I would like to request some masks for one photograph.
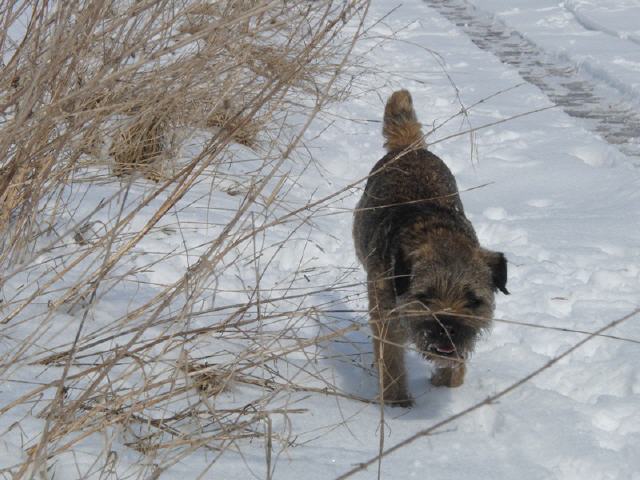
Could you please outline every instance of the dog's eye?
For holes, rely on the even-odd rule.
[[[468,292],[466,296],[466,307],[470,309],[475,309],[480,307],[484,305],[484,301],[471,292]]]

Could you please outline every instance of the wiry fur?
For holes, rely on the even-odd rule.
[[[437,366],[431,382],[436,385],[457,386],[464,381],[465,363],[479,335],[489,327],[494,308],[494,292],[498,289],[506,293],[506,261],[502,253],[489,251],[480,247],[473,227],[465,216],[454,177],[442,161],[426,149],[409,93],[402,89],[391,96],[386,104],[383,131],[389,153],[374,166],[354,216],[353,234],[357,254],[367,273],[371,328],[373,333],[374,354],[383,385],[381,397],[386,403],[408,406],[413,402],[407,390],[403,346],[409,341]]]

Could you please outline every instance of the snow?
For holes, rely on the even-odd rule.
[[[580,0],[568,0],[562,5],[574,15],[577,21],[587,29],[598,31],[617,37],[624,40],[629,40],[635,43],[640,43],[640,29],[638,28],[637,19],[640,14],[640,8],[635,1],[620,1],[599,2]]]
[[[496,18],[522,33],[529,40],[542,47],[548,52],[568,59],[582,68],[587,70],[602,81],[620,90],[636,103],[640,97],[640,81],[638,75],[640,67],[640,56],[637,20],[640,10],[636,2],[620,0],[569,0],[562,2],[551,0],[530,1],[496,0],[471,1],[481,10],[494,14]]]
[[[300,163],[285,164],[287,201],[302,204],[340,190],[363,178],[383,152],[379,122],[386,97],[397,88],[409,88],[423,125],[439,127],[427,140],[456,176],[465,207],[484,247],[504,252],[509,260],[509,296],[498,296],[495,327],[478,345],[463,386],[454,390],[429,386],[429,366],[413,352],[407,355],[410,388],[417,402],[413,409],[384,408],[384,447],[389,447],[505,389],[569,349],[586,335],[561,329],[592,332],[638,308],[640,295],[640,162],[604,140],[585,123],[557,107],[508,121],[442,141],[451,135],[553,104],[539,88],[523,80],[517,70],[476,46],[461,30],[420,0],[408,0],[385,17],[391,6],[379,0],[371,5],[369,38],[355,49],[371,65],[371,74],[358,79],[351,98],[325,112],[308,133],[315,164],[306,168]],[[605,334],[620,338],[598,337],[505,396],[400,449],[382,460],[382,478],[569,480],[640,479],[640,317],[633,317]],[[277,363],[282,375],[304,385],[323,387],[322,378],[346,394],[372,399],[378,391],[366,321],[364,274],[356,262],[350,235],[351,211],[361,192],[362,182],[319,209],[309,223],[302,219],[274,225],[257,238],[264,248],[262,286],[269,295],[288,288],[292,294],[313,292],[303,305],[334,309],[295,326],[310,338],[354,325],[363,327]],[[608,82],[636,102],[640,97],[637,9],[633,1],[474,0],[477,5],[551,54],[561,56],[593,73],[594,82]],[[206,178],[185,198],[171,223],[166,219],[116,273],[133,278],[103,293],[85,328],[95,336],[115,331],[111,321],[155,297],[158,286],[176,282],[216,236],[242,199],[222,192],[233,186]],[[378,454],[381,431],[379,405],[319,393],[293,392],[273,401],[274,408],[301,408],[301,413],[272,417],[273,429],[293,441],[290,447],[275,446],[273,479],[332,479]],[[113,471],[123,478],[163,459],[149,457],[125,446],[128,434],[114,426],[86,438],[52,465],[56,478],[100,477],[95,458],[110,449],[118,457]],[[208,478],[266,478],[264,440],[243,440],[212,463],[217,454],[199,448],[163,473],[162,478],[195,478],[208,468]],[[47,309],[46,300],[59,300],[55,291],[8,326],[0,340],[0,349],[9,357],[18,341],[35,332],[34,316],[55,315],[55,329],[38,338],[54,347],[72,341],[83,309]],[[10,468],[24,455],[22,444],[33,445],[46,421],[28,407],[12,409],[0,418],[0,469]],[[254,274],[243,270],[253,255],[249,246],[228,259],[235,275],[221,275],[218,293],[201,310],[247,300],[245,283]],[[0,395],[0,407],[8,404],[33,388],[33,379],[43,383],[60,377],[59,369],[20,365],[6,373]],[[83,182],[71,194],[84,215],[116,190],[109,183],[90,186]],[[20,289],[27,279],[50,274],[38,268],[51,258],[33,258],[8,284],[3,298],[26,295]],[[256,386],[233,385],[215,400],[216,407],[242,405],[256,396]],[[191,357],[214,355],[220,344],[208,338],[195,341]],[[468,106],[497,93],[468,111],[468,118],[441,123],[459,111],[458,97]],[[161,201],[160,197],[136,217],[135,228],[141,228]],[[109,210],[93,217],[95,232],[115,214]],[[130,204],[146,194],[143,183],[131,185]],[[189,327],[210,326],[211,316],[202,313]],[[161,322],[144,335],[163,335],[171,328]],[[318,356],[313,371],[299,371],[311,354]],[[249,175],[257,165],[249,161],[232,167]],[[352,478],[376,478],[376,464]],[[149,263],[175,251],[182,252],[150,269]],[[260,222],[274,219],[273,213],[255,212]],[[223,345],[227,354],[241,348],[230,341]],[[282,321],[264,325],[266,329],[282,330]],[[499,319],[558,329],[554,330],[503,322]],[[379,44],[379,38],[395,33],[395,39]]]

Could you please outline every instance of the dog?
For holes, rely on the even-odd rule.
[[[507,294],[507,262],[503,253],[488,250],[480,247],[474,228],[465,215],[454,176],[442,160],[427,149],[410,94],[406,89],[392,93],[385,107],[383,129],[387,153],[372,169],[354,215],[353,236],[357,255],[367,274],[369,309],[375,359],[380,379],[380,401],[390,405],[409,407],[414,403],[407,389],[404,349],[410,341],[424,357],[436,365],[430,382],[437,386],[457,387],[464,382],[465,365],[479,336],[490,327],[495,304],[494,293],[500,291]]]

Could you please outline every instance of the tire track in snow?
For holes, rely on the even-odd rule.
[[[462,30],[477,47],[492,53],[504,63],[515,67],[524,79],[541,89],[553,103],[559,106],[570,116],[583,119],[587,127],[601,136],[624,153],[635,158],[635,165],[640,166],[640,116],[624,94],[617,89],[596,79],[580,70],[578,66],[567,60],[551,55],[516,31],[503,24],[488,14],[481,12],[463,0],[423,0],[431,7]]]
[[[572,14],[575,19],[581,26],[587,30],[600,32],[610,36],[631,42],[637,45],[640,45],[640,37],[631,33],[621,32],[608,28],[594,21],[586,15],[582,14],[578,6],[574,5],[575,2],[566,1],[562,3],[563,8]]]

